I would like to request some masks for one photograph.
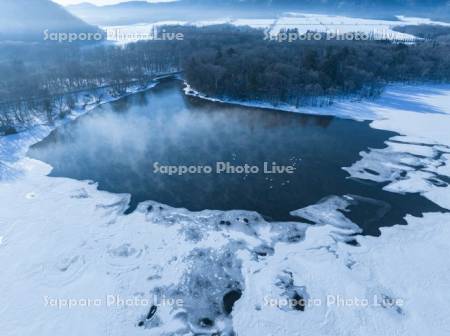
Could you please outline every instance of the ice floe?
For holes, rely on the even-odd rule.
[[[425,197],[444,208],[450,209],[450,163],[448,153],[450,146],[450,89],[448,85],[432,85],[428,86],[400,86],[388,88],[386,93],[378,100],[372,103],[360,103],[377,116],[370,125],[375,128],[401,133],[386,142],[386,148],[372,149],[361,153],[362,158],[351,166],[343,169],[348,171],[351,177],[379,182],[389,182],[383,189],[393,192],[404,193],[420,193]]]

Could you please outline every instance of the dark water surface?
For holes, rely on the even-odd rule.
[[[207,102],[183,95],[181,81],[165,80],[148,92],[137,94],[100,107],[76,121],[56,130],[47,138],[30,149],[30,156],[51,164],[54,168],[51,175],[99,182],[100,189],[118,193],[131,193],[133,209],[140,201],[151,200],[195,211],[207,209],[223,210],[240,209],[257,211],[270,220],[293,220],[289,212],[315,203],[327,196],[348,194],[361,196],[360,203],[351,207],[351,213],[346,214],[369,234],[377,234],[379,227],[403,223],[404,214],[418,215],[425,211],[438,211],[438,207],[418,195],[401,195],[382,191],[383,185],[350,179],[342,167],[349,166],[359,159],[359,152],[368,148],[382,148],[385,142],[393,133],[371,129],[367,123],[322,116],[312,116]],[[154,172],[154,162],[164,165],[207,165],[215,167],[217,162],[229,162],[233,165],[257,165],[262,172],[264,162],[275,162],[280,165],[296,165],[295,174],[226,174],[192,174],[181,176],[169,176]]]

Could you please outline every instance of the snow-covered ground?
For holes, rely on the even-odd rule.
[[[50,129],[41,127],[37,130],[0,138],[0,291],[0,335],[155,335],[218,335],[231,335],[231,329],[238,335],[334,336],[429,335],[442,336],[450,334],[450,309],[447,297],[450,290],[450,213],[429,213],[420,218],[407,216],[408,225],[384,228],[380,237],[357,236],[358,227],[343,215],[352,200],[348,195],[331,196],[319,203],[292,213],[319,224],[315,226],[298,223],[268,223],[256,213],[237,211],[207,211],[195,213],[147,201],[129,216],[122,215],[130,197],[99,191],[93,182],[49,177],[50,165],[25,157],[28,146],[48,135]],[[372,127],[395,131],[401,135],[391,138],[384,149],[370,149],[347,171],[354,177],[390,183],[385,187],[392,192],[418,192],[445,208],[450,209],[450,193],[448,183],[450,176],[450,86],[430,86],[390,86],[379,100],[371,102],[336,103],[328,113],[339,115],[365,113],[363,118],[372,120]],[[239,298],[231,312],[232,302]]]
[[[283,30],[297,28],[300,35],[310,31],[319,32],[337,35],[357,32],[367,34],[375,39],[408,41],[416,39],[413,35],[397,32],[393,28],[408,25],[431,24],[445,26],[450,26],[450,24],[442,22],[434,21],[425,18],[421,18],[398,16],[397,21],[393,20],[386,20],[368,19],[329,15],[302,13],[287,13],[277,18],[267,19],[220,18],[220,19],[197,21],[164,21],[122,26],[105,26],[101,28],[108,32],[108,39],[112,41],[123,42],[134,42],[138,40],[147,40],[154,39],[155,35],[155,30],[168,25],[191,25],[199,27],[221,24],[230,24],[238,26],[248,26],[266,31],[272,36],[276,36]]]
[[[446,23],[433,21],[426,19],[398,16],[398,21],[354,18],[342,16],[321,15],[317,14],[289,13],[289,15],[279,18],[271,30],[271,34],[278,34],[282,29],[293,28],[297,28],[301,34],[309,30],[323,32],[328,32],[340,34],[344,34],[354,32],[361,32],[369,34],[373,34],[374,38],[378,39],[397,40],[405,40],[414,39],[413,35],[406,34],[394,31],[393,28],[407,25],[432,24],[450,26]]]

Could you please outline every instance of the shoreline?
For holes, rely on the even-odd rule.
[[[302,106],[298,107],[285,103],[281,103],[276,105],[266,101],[247,101],[232,99],[223,99],[209,96],[198,91],[192,88],[190,84],[186,80],[182,80],[184,86],[183,90],[185,95],[205,100],[206,101],[245,107],[264,109],[315,116],[330,116],[345,119],[349,119],[362,122],[365,121],[373,122],[382,116],[371,113],[362,113],[358,107],[364,107],[363,105],[371,106],[379,104],[385,94],[391,91],[400,91],[403,89],[416,88],[416,89],[432,87],[446,89],[450,90],[450,84],[444,83],[397,83],[387,85],[379,96],[371,98],[357,97],[343,97],[333,101],[330,105],[316,106]],[[350,111],[351,107],[357,108],[357,114]]]
[[[276,105],[263,101],[247,101],[228,99],[222,99],[208,96],[192,88],[188,82],[184,79],[183,83],[185,87],[183,89],[184,93],[188,96],[194,97],[211,102],[226,104],[251,108],[255,108],[272,110],[282,112],[294,113],[312,116],[326,116],[337,117],[343,119],[348,119],[362,122],[375,120],[378,116],[369,114],[356,114],[349,111],[342,113],[339,112],[341,104],[355,104],[366,101],[362,98],[356,100],[351,98],[334,101],[330,105],[316,106],[305,106],[297,107],[284,103]],[[370,100],[366,100],[367,103]]]
[[[439,178],[439,172],[444,177],[450,177],[448,170],[450,165],[450,138],[447,134],[446,124],[450,130],[450,84],[393,84],[386,87],[380,97],[372,100],[366,100],[337,102],[330,106],[295,108],[289,105],[281,106],[275,106],[266,102],[246,102],[235,100],[226,100],[207,96],[195,90],[184,80],[184,91],[186,95],[212,102],[239,106],[265,109],[316,116],[329,116],[361,122],[368,121],[370,128],[394,132],[398,135],[385,141],[386,147],[379,149],[369,149],[360,153],[361,159],[356,162],[349,167],[341,167],[348,173],[350,178],[354,178],[382,183],[390,182],[382,189],[396,193],[418,193],[444,209],[450,210],[450,196],[445,196],[444,190],[450,186]],[[421,168],[410,168],[406,163],[407,161],[415,167],[425,166]],[[433,95],[432,99],[428,99],[427,93]],[[436,177],[439,182],[435,185],[433,181]],[[412,185],[408,187],[408,180]],[[435,166],[445,167],[439,169]]]
[[[110,90],[114,85],[106,85],[95,88],[79,90],[58,95],[49,96],[48,98],[59,96],[64,96],[74,94],[76,97],[76,105],[65,118],[56,120],[56,123],[67,118],[70,118],[72,114],[83,113],[83,109],[87,109],[87,112],[103,104],[113,102],[126,97],[130,95],[146,91],[154,87],[162,79],[173,77],[177,78],[179,76],[179,72],[175,72],[166,74],[156,75],[152,79],[148,81],[145,87],[137,84],[140,81],[134,81],[127,83],[128,85],[125,90],[125,93],[117,96],[113,96],[110,94]],[[27,125],[11,134],[0,134],[1,137],[18,134],[26,131],[38,126],[46,125],[42,121],[35,118],[37,122],[34,124]],[[83,96],[88,97],[92,101],[88,102],[84,102],[80,101]],[[46,99],[42,97],[38,98],[33,98],[30,100]],[[104,96],[108,97],[103,99],[98,99]],[[80,107],[84,104],[84,108]]]
[[[117,96],[113,96],[108,93],[109,86],[91,90],[80,91],[77,96],[77,105],[65,118],[55,120],[54,125],[49,125],[39,120],[37,123],[21,130],[14,134],[0,135],[0,163],[12,163],[22,158],[24,158],[29,147],[41,141],[53,131],[58,128],[77,119],[102,105],[114,102],[129,96],[135,94],[147,91],[157,86],[160,80],[178,75],[176,74],[169,74],[165,75],[159,75],[147,83],[145,87],[134,85],[127,88],[124,94]],[[19,146],[15,146],[17,151],[3,153],[1,143],[10,140],[15,143],[25,140],[26,144],[26,149]],[[91,102],[86,103],[83,108],[83,103],[79,101],[82,96],[89,96]],[[14,160],[10,160],[6,155],[11,155]],[[96,100],[100,97],[104,97],[102,100]],[[1,176],[2,171],[0,169],[0,182]]]
[[[11,164],[25,157],[29,147],[41,141],[55,129],[75,120],[102,105],[116,101],[131,95],[149,90],[158,85],[160,81],[166,78],[174,77],[184,83],[183,91],[186,95],[213,102],[255,108],[269,109],[278,111],[317,116],[328,116],[359,121],[368,121],[371,128],[394,132],[398,135],[386,140],[386,148],[378,149],[367,148],[367,152],[360,153],[361,160],[355,162],[349,167],[341,167],[349,174],[349,178],[355,178],[374,181],[379,183],[388,182],[392,184],[401,183],[402,179],[397,176],[391,177],[372,176],[373,172],[378,173],[376,169],[371,169],[370,173],[366,171],[362,172],[360,167],[369,164],[374,164],[370,157],[374,153],[389,156],[389,151],[394,147],[396,142],[401,142],[406,138],[405,149],[423,146],[432,146],[445,147],[445,144],[437,142],[428,145],[426,141],[417,143],[409,140],[409,136],[404,134],[395,127],[378,126],[386,122],[388,118],[381,113],[369,113],[373,118],[355,118],[351,116],[345,116],[345,113],[339,113],[339,109],[350,107],[359,112],[357,108],[370,109],[377,105],[376,101],[349,102],[330,107],[320,107],[316,109],[323,110],[321,114],[309,113],[310,111],[291,110],[281,109],[275,106],[258,102],[242,102],[230,100],[222,100],[204,95],[192,89],[188,83],[177,74],[157,76],[144,87],[133,87],[127,88],[126,93],[117,97],[109,95],[104,95],[104,89],[95,91],[80,92],[80,96],[90,92],[92,100],[99,96],[107,96],[99,102],[85,104],[84,108],[77,107],[65,118],[57,121],[53,126],[39,124],[16,134],[4,136],[0,136],[0,179],[5,172],[11,171]],[[417,191],[424,197],[427,198],[437,205],[450,210],[450,199],[440,202],[436,200],[436,196],[429,197],[423,187]],[[384,189],[395,193],[410,192],[415,192],[398,190],[398,188],[387,185]],[[6,150],[2,142],[10,142],[6,140],[11,140],[12,146],[16,151]],[[447,156],[443,155],[437,162],[445,167]],[[403,85],[393,88],[411,88],[412,86]],[[414,86],[420,90],[423,86]],[[383,105],[382,98],[378,104]],[[421,174],[419,169],[416,173]],[[444,148],[442,154],[446,153]]]

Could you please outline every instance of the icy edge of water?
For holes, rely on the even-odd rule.
[[[380,149],[369,149],[361,154],[361,159],[350,167],[343,168],[353,178],[383,183],[390,182],[384,189],[391,192],[400,193],[418,193],[440,206],[450,210],[450,157],[445,154],[450,152],[450,109],[450,86],[445,84],[439,85],[390,85],[379,98],[372,100],[363,100],[356,102],[337,102],[331,106],[298,108],[286,104],[274,105],[266,102],[252,101],[240,101],[228,99],[219,99],[207,96],[195,90],[185,81],[184,91],[186,95],[214,102],[225,103],[249,107],[272,109],[282,111],[316,115],[325,115],[360,121],[371,121],[370,127],[395,132],[402,134],[392,138],[386,142],[387,147]]]
[[[88,90],[77,95],[76,102],[76,106],[69,115],[62,119],[56,120],[53,126],[36,120],[36,124],[27,129],[15,134],[4,136],[0,136],[0,181],[16,176],[21,171],[15,171],[12,166],[16,162],[23,159],[31,146],[41,141],[50,134],[53,130],[77,119],[93,110],[101,105],[113,102],[121,99],[127,96],[141,92],[147,91],[157,85],[159,77],[150,82],[144,87],[136,85],[128,87],[125,94],[118,96],[111,95],[108,88],[104,88],[95,90]]]
[[[251,101],[246,101],[231,99],[221,99],[208,96],[192,88],[187,81],[184,81],[184,91],[186,95],[202,99],[213,102],[229,104],[247,107],[266,109],[313,115],[330,116],[334,116],[346,119],[351,119],[359,121],[374,120],[376,115],[369,113],[365,113],[361,109],[351,110],[348,105],[345,109],[343,103],[335,102],[330,105],[325,103],[321,106],[313,107],[298,107],[284,103],[274,104],[267,102],[255,100]],[[355,104],[357,101],[349,99],[347,103]]]

